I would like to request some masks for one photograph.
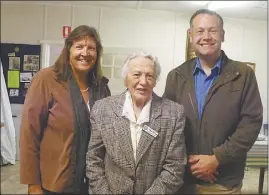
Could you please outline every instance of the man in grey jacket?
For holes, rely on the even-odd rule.
[[[173,100],[183,105],[186,115],[185,135],[188,158],[188,164],[185,176],[185,185],[180,191],[184,193],[198,193],[212,193],[216,194],[221,193],[227,194],[241,192],[247,153],[254,143],[260,131],[263,118],[263,109],[256,79],[254,72],[251,68],[240,62],[229,59],[221,49],[221,45],[224,40],[224,36],[223,21],[222,17],[215,12],[204,9],[194,13],[190,20],[190,30],[189,28],[190,41],[197,57],[187,61],[168,73],[165,91],[163,97]]]

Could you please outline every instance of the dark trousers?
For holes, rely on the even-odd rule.
[[[70,195],[74,193],[60,192],[54,192],[47,190],[42,187],[43,192],[45,195],[48,194],[63,195],[67,195],[70,194]]]

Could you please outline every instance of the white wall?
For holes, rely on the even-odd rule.
[[[85,24],[94,26],[99,30],[104,47],[142,48],[150,51],[157,55],[162,66],[162,71],[161,78],[155,89],[158,95],[162,95],[164,89],[167,73],[173,68],[183,63],[185,59],[186,37],[186,33],[190,16],[185,14],[177,14],[172,12],[113,8],[102,8],[98,7],[77,5],[78,6],[60,5],[23,4],[5,3],[1,2],[1,38],[2,42],[39,44],[39,40],[47,40],[62,41],[62,25],[69,25],[73,28],[81,24]],[[267,111],[267,63],[267,22],[263,21],[241,20],[236,19],[224,18],[224,27],[226,32],[223,47],[228,57],[237,60],[252,62],[256,63],[256,75],[264,107],[264,121],[268,122]],[[111,88],[115,87],[111,85]]]

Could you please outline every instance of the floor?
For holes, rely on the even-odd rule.
[[[19,161],[17,161],[15,165],[7,165],[1,166],[1,194],[27,194],[27,186],[25,185],[20,184],[19,179]],[[243,186],[242,193],[245,194],[258,194],[259,171],[259,169],[255,168],[254,168],[247,168],[245,173],[245,177],[243,182]],[[263,194],[268,194],[268,172],[266,169],[264,180]]]

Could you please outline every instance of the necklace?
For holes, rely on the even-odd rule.
[[[80,89],[81,92],[85,92],[89,90],[89,87],[88,87],[84,90],[82,90]]]

